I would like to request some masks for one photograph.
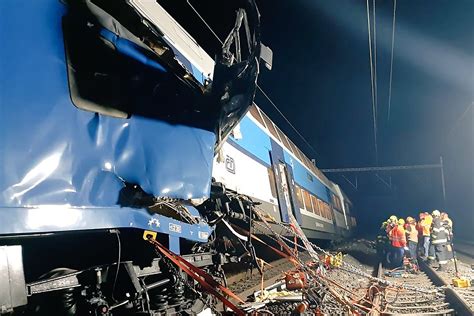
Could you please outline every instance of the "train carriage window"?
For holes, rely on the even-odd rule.
[[[319,207],[317,198],[313,195],[311,195],[311,199],[313,207],[313,209],[314,213],[321,216],[321,211]]]
[[[299,186],[295,185],[295,187],[294,187],[297,199],[297,202],[300,209],[304,209],[304,203],[303,199],[302,192],[301,188]]]
[[[304,157],[304,162],[306,166],[310,171],[311,169],[312,162],[305,156]]]
[[[249,110],[249,111],[253,118],[255,118],[262,126],[266,126],[265,125],[261,116],[259,110],[255,104],[252,104],[252,105]]]
[[[345,210],[346,214],[350,214],[351,213],[349,204],[346,202],[345,205]]]
[[[321,212],[321,216],[322,216],[329,219],[329,214],[327,205],[328,204],[323,201],[319,199],[318,198],[318,202]]]
[[[293,152],[290,145],[288,140],[285,134],[276,126],[276,128],[285,147],[291,152]]]
[[[275,128],[272,121],[269,118],[264,112],[261,112],[263,119],[267,128],[271,134],[273,136],[277,139],[279,140],[279,138]]]
[[[210,113],[214,113],[213,108],[203,109],[199,101],[202,95],[201,86],[193,79],[182,80],[187,74],[183,67],[174,69],[174,54],[165,47],[159,45],[151,37],[145,39],[149,45],[140,45],[135,42],[131,31],[120,25],[122,38],[97,23],[90,23],[88,15],[72,9],[62,20],[70,97],[73,105],[79,109],[100,114],[124,119],[136,116],[162,120],[177,124],[183,124],[211,130],[215,127],[208,118]],[[136,22],[137,27],[143,24],[137,15],[129,14],[127,24],[130,28]],[[125,2],[120,2],[114,10],[114,16],[111,15],[112,23],[116,17],[115,13],[122,18],[122,6],[129,8]]]
[[[311,169],[315,174],[319,176],[318,171],[319,171],[315,165],[316,164],[311,163]]]
[[[324,203],[325,211],[327,220],[328,219],[332,219],[331,213],[331,209],[329,205],[326,203]]]
[[[326,219],[327,217],[327,215],[325,206],[323,202],[324,201],[318,200],[318,203],[321,210],[321,216],[325,217]]]
[[[329,219],[332,220],[333,220],[333,210],[330,205],[326,206],[328,207],[328,211]]]
[[[303,195],[306,208],[306,211],[311,212],[313,212],[313,208],[311,202],[310,194],[305,190],[303,190]]]
[[[279,140],[283,143],[281,144],[285,144],[284,140],[283,140],[285,136],[281,131],[276,125],[277,124],[273,124],[278,135]]]
[[[267,168],[270,185],[272,197],[277,198],[277,193],[276,182],[274,172],[272,168]]]
[[[289,142],[292,148],[292,150],[294,154],[298,159],[302,161],[302,157],[301,157],[298,149],[296,145],[290,140],[289,141]]]
[[[299,153],[301,157],[301,159],[303,163],[306,167],[306,168],[310,169],[310,163],[308,159],[302,151],[298,149]]]

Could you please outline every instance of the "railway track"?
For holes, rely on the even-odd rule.
[[[421,270],[415,274],[410,273],[394,274],[387,276],[380,265],[378,275],[388,281],[394,283],[403,283],[404,285],[419,289],[419,291],[408,290],[392,288],[387,288],[377,297],[378,301],[376,303],[378,311],[371,315],[474,315],[471,305],[459,293],[465,292],[470,293],[472,300],[472,288],[462,289],[451,287],[448,283],[444,282],[440,274],[422,262],[420,266]]]
[[[362,241],[356,244],[352,244],[350,248],[356,247],[356,251],[353,251],[355,257],[349,254],[344,255],[343,261],[363,272],[365,276],[353,272],[344,266],[331,268],[319,276],[327,285],[341,297],[354,304],[355,310],[359,315],[473,315],[474,295],[474,288],[454,288],[451,284],[454,273],[449,270],[445,273],[438,272],[421,262],[420,266],[421,270],[417,273],[409,273],[402,271],[398,274],[386,274],[381,265],[375,265],[375,256],[371,248]],[[228,278],[228,287],[244,300],[249,299],[262,287],[261,276],[255,268],[252,275],[245,272],[238,273]],[[263,279],[263,288],[272,285],[283,279],[286,272],[295,268],[286,258],[271,262],[266,268]],[[268,315],[291,315],[300,303],[296,301],[274,301],[259,310],[269,312]],[[316,309],[318,314],[334,315],[347,314],[348,309],[330,299],[325,299]],[[462,273],[472,272],[469,265],[465,265]],[[303,261],[310,257],[306,254],[301,254]],[[261,311],[258,315],[267,315]],[[366,277],[371,274],[375,278]],[[348,249],[340,248],[344,252]],[[313,315],[308,312],[304,315]]]
[[[257,269],[253,269],[252,273],[245,271],[230,276],[227,281],[229,289],[235,293],[240,297],[244,299],[261,289],[262,282],[261,277]],[[296,267],[286,259],[280,259],[269,263],[271,264],[264,269],[263,282],[264,287],[271,285],[284,276],[284,273]],[[309,260],[309,255],[303,253],[299,256],[304,260]]]

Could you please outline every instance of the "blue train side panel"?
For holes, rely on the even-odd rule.
[[[324,184],[320,182],[318,178],[312,176],[312,182],[308,176],[309,172],[301,163],[296,160],[285,150],[284,153],[285,158],[285,162],[292,166],[294,178],[296,183],[301,186],[306,190],[314,194],[320,198],[324,201],[330,204],[331,200],[329,196],[328,189]]]
[[[247,116],[245,116],[240,123],[240,128],[245,137],[233,141],[238,145],[252,155],[256,157],[263,162],[268,166],[272,165],[271,164],[270,155],[269,153],[272,149],[272,145],[270,137],[263,131]]]
[[[69,92],[61,20],[66,8],[57,0],[28,1],[4,0],[0,2],[0,40],[4,47],[0,52],[0,125],[2,129],[0,136],[0,207],[12,207],[57,204],[81,207],[117,206],[118,197],[123,181],[138,184],[146,192],[153,195],[184,199],[207,197],[209,193],[215,135],[209,131],[181,125],[172,125],[163,121],[136,116],[125,119],[114,118],[80,110],[71,103]]]

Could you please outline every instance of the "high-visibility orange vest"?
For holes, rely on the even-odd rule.
[[[406,229],[406,235],[408,240],[414,242],[418,242],[418,232],[415,224],[407,224]]]
[[[405,231],[401,225],[394,227],[390,232],[390,237],[391,243],[393,247],[401,248],[406,246],[406,240]]]

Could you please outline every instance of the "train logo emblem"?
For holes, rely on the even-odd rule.
[[[225,164],[227,171],[233,174],[235,174],[235,163],[233,158],[229,156],[226,156],[225,163]]]

